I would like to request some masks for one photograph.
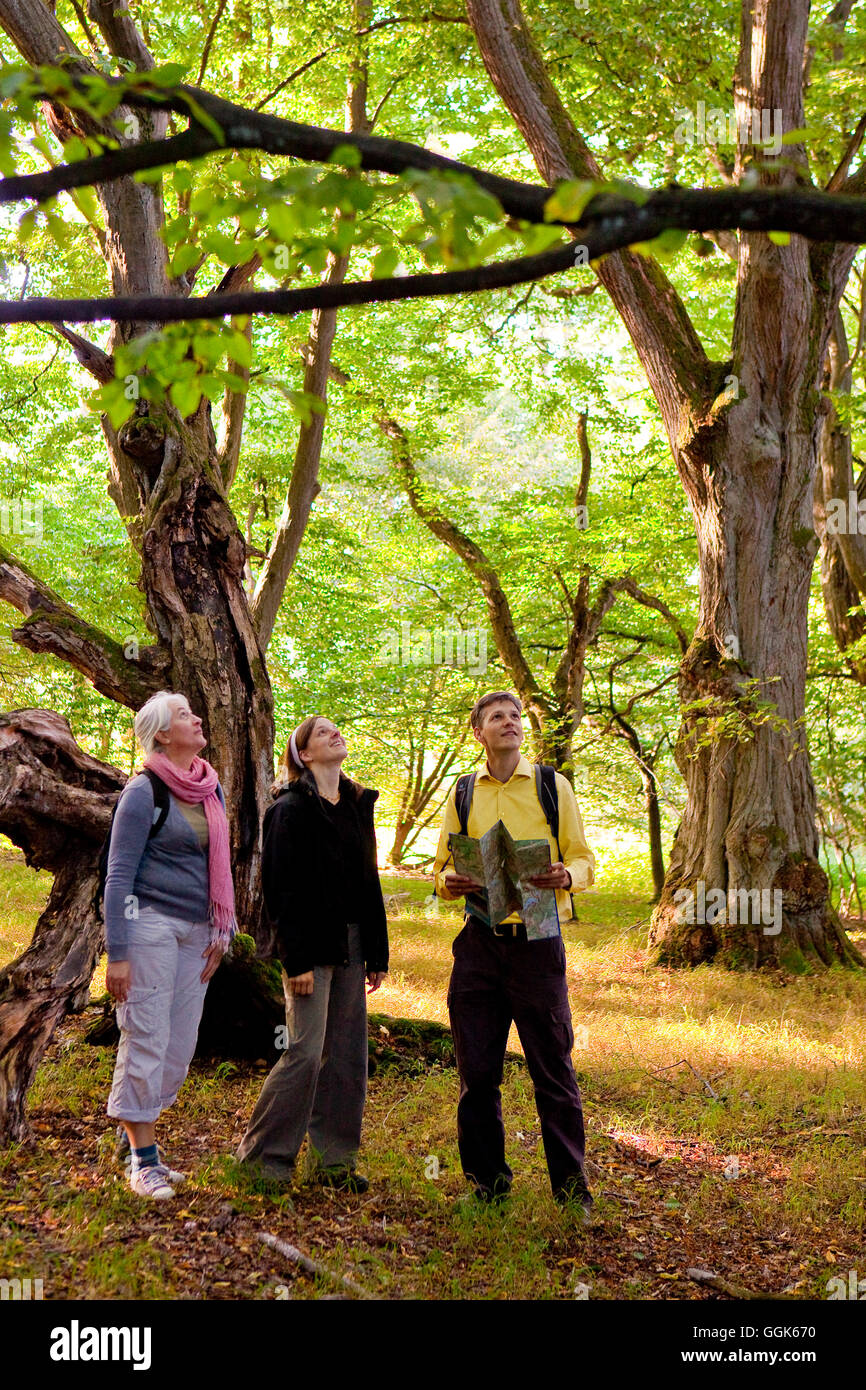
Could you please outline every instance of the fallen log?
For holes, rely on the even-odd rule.
[[[769,1301],[797,1301],[795,1295],[751,1290],[733,1283],[711,1272],[695,1268],[689,1268],[686,1272],[688,1277],[702,1286],[708,1287],[729,1297],[740,1300]]]

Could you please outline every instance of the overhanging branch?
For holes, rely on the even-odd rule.
[[[161,687],[168,660],[157,647],[125,647],[82,618],[46,584],[36,576],[18,559],[0,546],[0,599],[24,614],[25,622],[11,632],[12,639],[34,653],[49,653],[65,661],[86,676],[100,693],[130,708],[136,709]]]
[[[462,270],[285,290],[216,294],[186,299],[169,296],[111,297],[100,299],[59,299],[44,297],[0,303],[0,322],[94,322],[99,320],[176,322],[250,313],[289,315],[321,309],[486,291],[528,282],[572,268],[575,260],[574,243],[539,254]],[[671,190],[653,193],[641,208],[626,200],[605,200],[606,210],[595,211],[603,199],[594,199],[575,234],[591,262],[637,242],[650,241],[669,228],[698,231],[739,227],[751,232],[772,230],[798,234],[818,242],[866,243],[866,199],[814,192],[763,190]]]

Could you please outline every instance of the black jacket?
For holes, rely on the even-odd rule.
[[[347,927],[330,887],[341,878],[342,866],[331,823],[317,794],[307,783],[293,782],[279,792],[263,821],[263,891],[274,934],[276,953],[289,977],[307,973],[316,965],[338,965],[348,962]],[[351,781],[340,775],[340,795],[355,797],[365,854],[363,881],[351,887],[354,921],[359,922],[366,971],[386,971],[389,963],[386,915],[378,873],[373,809],[379,791],[363,787],[359,792]]]

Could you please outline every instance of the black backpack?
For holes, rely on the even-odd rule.
[[[559,807],[555,770],[552,765],[536,764],[534,768],[537,797],[556,843],[559,860],[562,861],[562,853],[559,841]],[[455,791],[455,807],[460,823],[460,831],[465,836],[468,832],[468,817],[476,780],[477,773],[461,775],[457,781]],[[575,915],[573,894],[569,893],[573,918]],[[476,900],[476,895],[467,895],[467,905],[471,897]]]
[[[93,910],[99,920],[104,920],[103,905],[111,837],[120,797],[119,796],[113,809],[108,833],[101,848],[97,867],[97,884],[92,901]],[[152,825],[148,835],[148,841],[156,836],[164,824],[170,810],[170,795],[167,785],[151,770],[143,769],[144,774],[150,781],[153,789],[154,805],[159,811],[159,815]]]

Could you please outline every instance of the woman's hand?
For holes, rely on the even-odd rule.
[[[371,994],[379,989],[385,978],[387,973],[386,971],[368,971],[366,977],[369,984],[368,994]]]
[[[126,1001],[130,984],[130,961],[119,961],[117,962],[109,962],[106,972],[106,987],[108,991],[117,1002],[121,1003]]]
[[[289,989],[292,994],[301,996],[312,995],[314,982],[314,971],[308,971],[297,976],[288,978]]]
[[[224,954],[224,948],[222,944],[215,943],[206,948],[202,955],[206,963],[200,977],[201,981],[205,982],[209,981],[219,966]]]

